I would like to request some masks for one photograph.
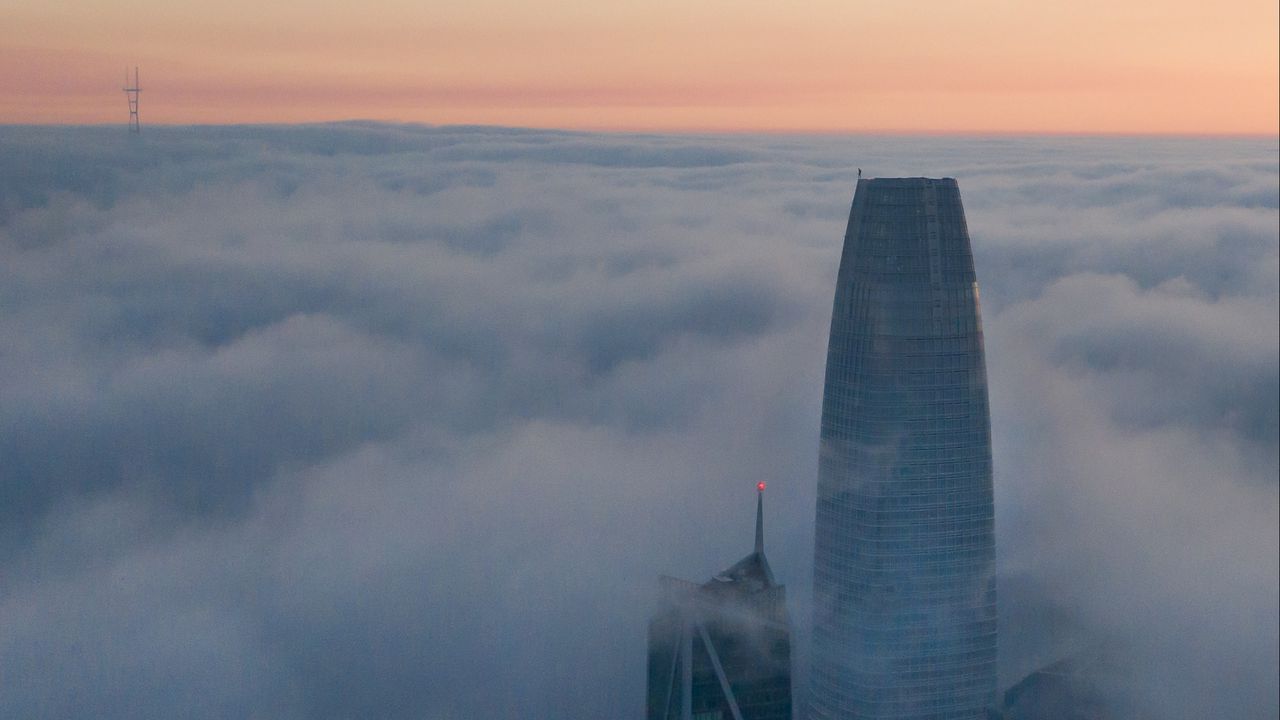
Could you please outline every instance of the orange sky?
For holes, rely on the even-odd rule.
[[[315,0],[192,2],[178,0],[5,0],[0,16],[0,123],[122,123],[128,114],[122,88],[124,65],[141,65],[143,123],[304,122],[355,118],[598,129],[1276,134],[1280,123],[1280,16],[1276,0],[1125,2],[1121,0],[806,0],[790,3],[760,0],[530,1],[522,0],[372,0],[362,3]]]

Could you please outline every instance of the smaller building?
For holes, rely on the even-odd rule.
[[[1134,685],[1133,671],[1105,646],[1097,646],[1080,651],[1032,672],[1004,693],[1001,720],[1152,720],[1153,715],[1138,705],[1131,691]]]
[[[755,550],[702,585],[662,576],[660,606],[649,625],[647,720],[790,720],[792,716],[790,621],[785,604],[785,587],[776,583],[764,553],[762,497],[765,483],[758,484]]]

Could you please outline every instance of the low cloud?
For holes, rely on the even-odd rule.
[[[630,136],[360,124],[273,128],[153,128],[137,139],[109,128],[0,129],[0,569],[1,715],[54,717],[640,717],[643,708],[644,629],[660,572],[699,580],[745,553],[751,538],[754,482],[764,478],[771,565],[789,589],[803,658],[822,368],[835,270],[857,166],[874,175],[953,175],[961,182],[982,285],[995,437],[1004,683],[1075,648],[1111,637],[1133,674],[1121,684],[1125,699],[1160,717],[1277,714],[1277,173],[1274,141]]]

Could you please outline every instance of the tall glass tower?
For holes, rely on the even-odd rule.
[[[887,178],[858,181],[840,263],[831,324],[823,402],[815,536],[813,661],[810,720],[880,718],[941,720],[983,718],[996,699],[996,604],[990,428],[982,330],[971,246],[957,184],[953,179]]]

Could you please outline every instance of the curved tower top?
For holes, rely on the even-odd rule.
[[[996,624],[991,444],[982,330],[971,246],[957,184],[952,178],[859,179],[852,206],[835,291],[824,389],[815,534],[813,666],[811,676],[811,718],[920,718],[981,719],[996,700]]]

